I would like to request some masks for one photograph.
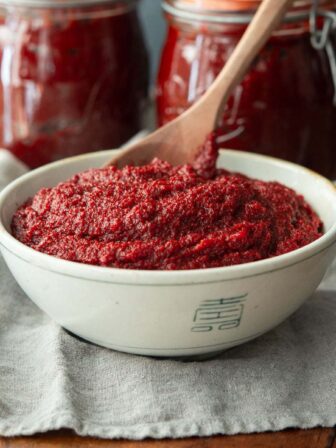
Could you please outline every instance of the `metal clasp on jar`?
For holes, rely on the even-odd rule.
[[[317,50],[325,50],[328,56],[334,87],[334,92],[333,103],[336,107],[336,51],[332,42],[331,37],[332,32],[336,30],[336,12],[319,8],[319,4],[320,0],[313,0],[313,3],[310,14],[310,22],[311,42],[313,47]],[[322,26],[319,27],[319,23],[321,20]]]

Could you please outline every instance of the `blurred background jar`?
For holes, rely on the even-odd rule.
[[[252,151],[293,161],[311,168],[331,178],[336,179],[336,61],[335,57],[336,41],[334,30],[336,1],[319,0],[319,14],[311,14],[312,0],[298,0],[252,66],[249,72],[230,98],[219,126],[218,142],[224,147]],[[167,0],[162,3],[169,26],[165,45],[163,49],[157,83],[157,116],[160,125],[172,120],[196,101],[208,88],[224,65],[247,26],[261,0]],[[324,33],[319,32],[324,25]],[[311,31],[315,33],[313,37],[313,47]]]
[[[91,151],[117,147],[141,129],[141,116],[146,105],[149,71],[147,53],[138,17],[136,0],[0,0],[0,146],[6,148],[32,168],[65,157]]]

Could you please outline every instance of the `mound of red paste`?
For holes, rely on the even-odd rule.
[[[207,268],[232,265],[260,260],[289,252],[308,244],[322,236],[322,222],[303,197],[277,182],[265,182],[215,168],[216,152],[210,139],[200,157],[194,164],[175,167],[156,158],[151,164],[140,167],[127,166],[121,170],[114,167],[89,170],[79,174],[53,188],[43,188],[30,200],[19,208],[13,217],[12,226],[13,235],[21,242],[41,252],[64,259],[88,264],[131,269],[169,270]]]

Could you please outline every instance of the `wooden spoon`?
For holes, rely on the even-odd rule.
[[[222,115],[226,101],[234,89],[241,81],[253,60],[266,42],[285,14],[293,0],[263,0],[247,29],[225,65],[214,82],[202,97],[191,107],[178,117],[149,135],[139,142],[127,146],[108,163],[121,167],[128,164],[141,165],[148,163],[155,157],[168,161],[173,165],[188,163],[192,162],[208,134],[215,129],[218,120]]]

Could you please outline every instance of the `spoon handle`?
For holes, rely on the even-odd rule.
[[[206,93],[185,113],[191,115],[199,109],[202,110],[202,116],[206,121],[210,120],[209,129],[215,129],[219,119],[221,118],[227,100],[236,86],[240,83],[254,59],[266,42],[294,0],[263,0],[261,4],[241,39],[230,56],[226,64]]]
[[[110,162],[120,167],[130,163],[140,165],[150,162],[154,157],[158,157],[175,165],[192,162],[197,154],[207,135],[217,127],[218,120],[221,116],[227,100],[234,88],[238,86],[250,65],[285,14],[293,0],[263,0],[250,24],[222,70],[214,82],[199,100],[187,110],[175,119],[155,131],[136,144],[126,147]]]

